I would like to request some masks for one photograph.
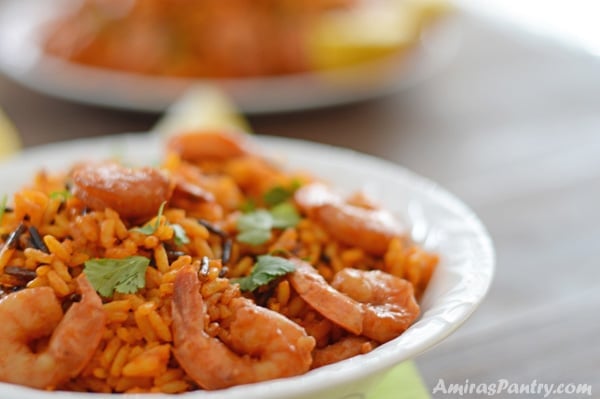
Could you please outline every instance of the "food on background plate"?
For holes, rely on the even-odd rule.
[[[0,326],[0,381],[44,389],[95,392],[157,392],[176,393],[202,389],[210,390],[296,375],[367,352],[402,334],[419,315],[419,302],[439,259],[410,240],[407,230],[392,214],[361,193],[344,198],[328,183],[301,171],[291,171],[263,155],[250,135],[206,129],[168,137],[160,166],[131,167],[113,159],[98,163],[81,162],[67,171],[41,171],[10,198],[4,196],[0,204]]]
[[[164,76],[220,78],[282,75],[347,66],[381,58],[417,45],[420,34],[449,9],[443,0],[260,0],[230,0],[224,3],[207,0],[136,0],[124,2],[117,0],[84,0],[75,2],[72,10],[68,10],[48,27],[44,47],[47,53],[80,64],[135,73]]]

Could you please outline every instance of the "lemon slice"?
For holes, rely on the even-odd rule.
[[[391,0],[365,2],[359,6],[346,10],[332,12],[324,15],[313,27],[307,38],[309,58],[315,69],[334,69],[362,63],[386,56],[395,53],[400,53],[416,44],[424,27],[451,9],[444,0]]]
[[[19,136],[15,128],[3,111],[0,108],[0,159],[15,152],[19,150],[21,146]]]
[[[187,131],[202,129],[225,129],[239,131],[250,132],[250,126],[243,116],[239,114],[234,104],[217,88],[210,86],[199,86],[191,89],[179,100],[172,105],[167,111],[163,117],[156,125],[152,131],[164,136],[168,136]]]

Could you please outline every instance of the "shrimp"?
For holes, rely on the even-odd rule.
[[[347,245],[355,246],[375,255],[384,255],[392,239],[396,237],[402,237],[406,235],[406,228],[388,211],[371,207],[363,207],[350,204],[345,202],[322,183],[312,183],[297,190],[294,197],[295,202],[305,214],[324,228],[327,233],[337,240]]]
[[[289,277],[290,283],[302,298],[318,312],[331,321],[356,335],[362,335],[381,343],[386,342],[400,335],[418,317],[420,309],[415,299],[412,284],[405,280],[378,270],[366,271],[348,268],[341,270],[335,274],[331,286],[326,281],[310,264],[297,259],[292,259],[297,269]]]
[[[222,341],[208,335],[204,328],[204,322],[207,312],[200,292],[200,284],[197,273],[192,266],[180,270],[175,278],[172,312],[174,335],[174,347],[173,352],[180,365],[195,382],[204,389],[219,389],[237,385],[302,374],[309,370],[312,360],[311,353],[315,345],[315,339],[307,335],[303,328],[276,312],[257,306],[248,299],[241,297],[231,299],[232,318],[229,327],[229,347]]]
[[[419,315],[420,309],[414,297],[414,290],[412,284],[406,280],[378,270],[367,271],[349,268],[341,270],[335,274],[331,284],[333,288],[337,289],[360,303],[364,311],[363,326],[363,335],[379,342],[386,342],[396,337],[406,330]]]
[[[238,209],[239,205],[244,201],[243,195],[235,183],[230,177],[223,175],[207,174],[203,173],[202,169],[190,163],[182,162],[171,170],[173,177],[177,182],[174,195],[175,198],[183,198],[178,194],[183,193],[188,195],[182,197],[190,197],[205,202],[217,203],[228,210]]]
[[[353,299],[331,287],[326,281],[310,264],[295,258],[290,258],[295,266],[295,271],[288,276],[289,280],[291,284],[300,296],[304,300],[326,318],[350,332],[356,335],[362,335],[363,329],[364,309]]]
[[[30,288],[10,294],[0,302],[0,341],[0,381],[42,389],[53,389],[79,374],[89,362],[98,346],[103,335],[106,319],[101,300],[83,274],[76,279],[81,291],[82,298],[80,302],[73,304],[64,316],[61,307],[51,287]],[[47,347],[39,352],[33,351],[30,345],[51,334]]]
[[[251,146],[248,139],[244,134],[224,131],[201,130],[180,134],[172,137],[167,143],[167,151],[177,153],[183,160],[191,162],[208,159],[219,160],[225,160],[251,154],[252,153]]]
[[[154,168],[146,167],[136,169],[128,168],[112,163],[90,164],[79,167],[72,174],[73,185],[72,194],[78,198],[87,206],[93,209],[100,210],[110,208],[116,211],[124,218],[138,219],[155,215],[161,204],[170,199],[174,188],[174,182],[164,173]]]

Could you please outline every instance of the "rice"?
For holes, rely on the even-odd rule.
[[[15,194],[0,223],[0,297],[15,291],[37,287],[51,287],[65,310],[78,299],[75,277],[81,274],[87,261],[100,258],[117,259],[140,256],[150,259],[150,266],[146,269],[144,287],[133,293],[116,293],[103,299],[103,310],[108,321],[99,346],[79,375],[53,388],[60,390],[88,392],[154,392],[177,393],[200,389],[181,367],[173,355],[173,323],[171,312],[174,281],[178,271],[190,264],[200,269],[201,293],[207,308],[206,333],[228,343],[227,321],[231,316],[230,301],[243,295],[301,325],[316,341],[316,349],[323,349],[350,335],[345,330],[321,315],[305,302],[285,278],[276,279],[251,293],[243,293],[230,279],[250,275],[258,254],[291,254],[310,263],[329,282],[339,270],[349,267],[366,270],[377,269],[408,280],[413,284],[418,299],[422,295],[438,261],[437,257],[404,238],[393,238],[383,256],[370,254],[363,249],[338,242],[317,222],[304,216],[296,226],[273,230],[267,242],[254,246],[233,239],[237,233],[236,221],[243,205],[253,201],[260,208],[262,195],[271,188],[306,184],[309,180],[305,174],[288,173],[254,156],[227,161],[210,163],[211,173],[205,180],[197,179],[214,194],[215,202],[196,201],[184,195],[172,199],[162,213],[146,220],[134,221],[122,218],[114,208],[91,209],[79,198],[68,194],[60,195],[71,182],[68,174],[51,175],[41,171],[30,184]],[[185,163],[171,154],[163,166],[174,173]],[[186,243],[175,244],[176,228],[181,228],[187,239]],[[355,354],[370,351],[377,344],[366,341]],[[145,226],[155,227],[150,231],[139,231]]]

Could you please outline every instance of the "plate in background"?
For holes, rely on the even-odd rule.
[[[0,5],[0,71],[21,84],[39,92],[74,101],[117,108],[151,112],[162,112],[193,85],[216,85],[226,92],[242,112],[254,114],[289,111],[322,107],[354,102],[384,95],[411,87],[426,79],[450,60],[456,49],[460,33],[457,24],[449,18],[428,31],[422,38],[418,46],[406,53],[351,67],[318,73],[307,73],[269,77],[226,79],[195,79],[148,76],[80,65],[45,54],[40,47],[40,28],[56,14],[64,0],[43,1],[33,0],[4,0]]]

